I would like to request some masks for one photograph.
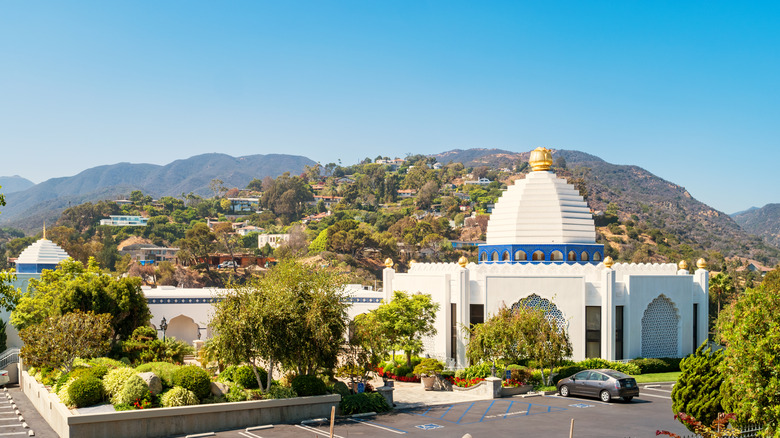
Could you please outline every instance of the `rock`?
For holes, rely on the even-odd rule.
[[[222,382],[211,382],[211,394],[215,396],[224,396],[229,390],[229,386],[226,384]]]
[[[142,373],[137,373],[145,382],[149,388],[150,394],[156,395],[162,392],[162,384],[161,380],[155,373],[151,372],[146,372]]]

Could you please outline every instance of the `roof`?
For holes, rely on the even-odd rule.
[[[20,264],[48,264],[55,265],[64,260],[70,257],[60,246],[47,239],[40,239],[32,244],[23,251],[17,259],[17,266]]]

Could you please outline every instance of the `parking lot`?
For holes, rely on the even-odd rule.
[[[338,438],[357,437],[397,437],[401,435],[412,437],[461,437],[468,432],[474,437],[568,437],[572,419],[574,421],[574,437],[653,437],[658,429],[669,430],[683,435],[689,432],[673,418],[670,395],[671,385],[641,385],[641,395],[629,403],[618,401],[604,403],[598,400],[575,397],[565,398],[558,396],[517,397],[446,404],[403,410],[375,416],[337,419],[334,429],[334,436]],[[329,436],[329,422],[324,420],[292,425],[275,425],[271,428],[228,431],[216,433],[217,438],[247,438],[324,437]]]

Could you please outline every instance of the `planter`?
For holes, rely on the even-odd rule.
[[[434,384],[436,380],[436,376],[421,376],[421,382],[424,389],[424,390],[429,391],[433,390]]]
[[[512,396],[516,395],[525,394],[529,392],[533,389],[533,385],[521,385],[516,387],[502,387],[501,392],[501,396],[504,397]]]

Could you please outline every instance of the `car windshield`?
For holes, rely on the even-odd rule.
[[[616,379],[620,379],[629,378],[632,377],[628,375],[618,371],[612,370],[603,370],[602,372],[607,375]]]

